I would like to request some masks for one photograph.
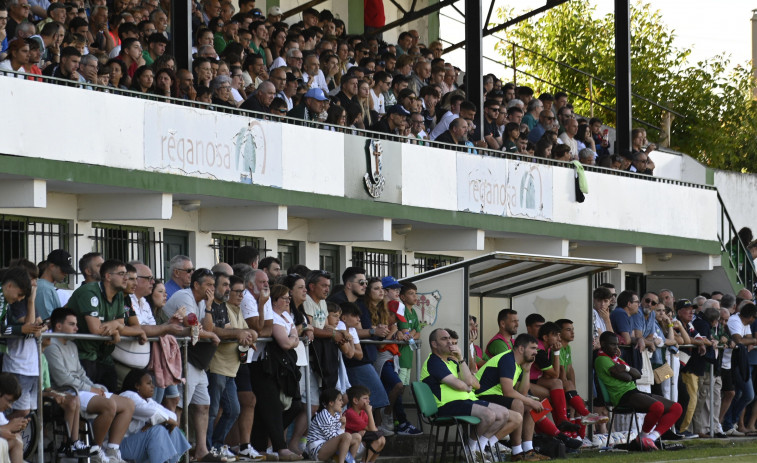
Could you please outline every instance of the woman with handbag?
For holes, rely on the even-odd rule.
[[[270,290],[273,313],[273,341],[267,344],[258,361],[251,364],[250,373],[253,391],[256,397],[255,416],[252,432],[252,444],[258,452],[265,453],[270,439],[272,450],[280,461],[298,461],[304,458],[287,447],[284,432],[298,414],[301,408],[299,389],[299,370],[296,366],[296,355],[293,351],[299,343],[298,331],[289,312],[290,299],[290,289],[283,285],[276,284]]]

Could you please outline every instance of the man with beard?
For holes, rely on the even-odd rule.
[[[367,339],[384,340],[390,331],[384,326],[372,327],[371,314],[363,300],[367,287],[367,281],[364,268],[349,267],[342,273],[342,280],[344,284],[344,289],[331,295],[327,300],[336,303],[351,302],[357,304],[361,311],[361,326],[357,331],[360,339]],[[367,344],[362,347],[363,359],[343,359],[346,367],[349,380],[351,384],[361,384],[369,388],[374,417],[377,427],[381,425],[382,409],[389,405],[389,399],[377,372],[373,366],[378,354],[376,346]],[[384,434],[388,435],[385,429]]]
[[[485,355],[484,360],[488,360],[497,355],[513,349],[513,341],[517,333],[519,325],[519,320],[517,312],[512,309],[503,309],[498,314],[497,320],[499,329],[497,334],[487,343],[485,350]]]
[[[512,446],[512,454],[511,461],[539,461],[549,459],[534,450],[532,442],[535,424],[530,411],[541,412],[543,407],[540,402],[530,397],[528,376],[536,358],[538,347],[536,338],[525,333],[510,341],[513,348],[497,355],[485,363],[476,376],[481,386],[476,392],[476,397],[481,400],[501,405],[509,409],[511,415],[516,413],[522,415],[522,421],[510,434],[510,442]],[[556,437],[572,447],[580,447],[581,442],[560,432],[553,422],[543,416],[537,425],[540,432]],[[519,381],[522,377],[526,380]]]
[[[86,284],[75,290],[67,304],[77,315],[80,334],[94,334],[113,337],[113,343],[104,343],[99,341],[83,340],[76,340],[80,361],[87,375],[93,383],[105,385],[110,391],[117,391],[117,376],[111,355],[115,345],[120,339],[120,331],[124,326],[124,313],[125,305],[123,292],[126,286],[127,272],[125,264],[118,260],[107,260],[100,266],[100,281]]]

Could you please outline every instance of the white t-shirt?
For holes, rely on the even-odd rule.
[[[369,93],[373,101],[373,107],[376,112],[381,116],[382,116],[386,113],[385,100],[383,93],[381,93],[377,96],[372,88]]]
[[[750,325],[744,325],[738,313],[730,315],[727,325],[731,335],[739,335],[742,337],[752,334],[751,331]],[[731,360],[733,349],[728,349],[724,349],[722,364],[722,368],[727,369],[731,369]]]
[[[346,330],[348,331],[350,335],[351,335],[353,340],[353,344],[360,344],[360,342],[358,334],[356,328],[351,327],[347,330],[347,328],[344,322],[343,321],[339,321],[336,328],[337,330],[342,331]]]
[[[244,318],[246,319],[260,316],[259,315],[257,299],[246,289],[243,294],[243,299],[240,307]],[[265,343],[257,342],[255,351],[251,351],[247,358],[247,364],[257,360],[265,349]],[[274,314],[270,297],[264,306],[264,320],[274,320]]]
[[[153,314],[150,306],[144,297],[138,299],[133,293],[130,296],[132,302],[132,306],[137,316],[140,325],[157,325],[156,321]]]
[[[1,62],[0,63],[0,70],[9,71],[14,71],[12,68],[10,59],[7,59]],[[25,68],[22,66],[15,72],[20,72],[24,73],[26,72]],[[26,79],[26,77],[22,75],[15,75],[16,78],[22,79]],[[0,75],[5,75],[4,73],[0,72]],[[11,76],[11,74],[8,75]]]

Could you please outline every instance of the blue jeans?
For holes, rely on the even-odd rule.
[[[163,425],[154,425],[145,431],[132,434],[124,438],[120,446],[122,458],[135,461],[138,463],[176,463],[181,456],[189,450],[190,446],[183,434],[178,428],[174,428],[170,433]]]
[[[722,425],[723,430],[727,431],[733,427],[738,423],[740,415],[749,403],[755,398],[755,394],[751,377],[751,365],[750,370],[749,379],[740,390],[736,390],[736,394],[728,411],[726,413]]]
[[[235,378],[213,373],[208,373],[208,390],[211,401],[209,408],[207,439],[207,444],[209,448],[222,446],[227,435],[240,414],[240,407],[238,399]],[[221,417],[216,425],[214,425],[219,409],[219,405],[223,410]]]

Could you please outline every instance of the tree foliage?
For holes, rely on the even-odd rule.
[[[715,168],[757,173],[757,104],[752,97],[752,76],[749,65],[731,67],[727,58],[720,56],[690,64],[689,56],[692,50],[679,48],[674,45],[675,32],[665,25],[661,13],[640,2],[631,5],[631,52],[633,92],[639,96],[632,99],[634,126],[646,128],[651,141],[667,136],[655,127],[661,127],[666,107],[682,116],[674,116],[670,138],[670,147],[690,155]],[[610,125],[615,124],[615,68],[614,17],[611,13],[601,18],[587,1],[572,1],[551,9],[546,13],[507,29],[504,37],[512,43],[501,41],[496,46],[504,64],[512,65],[514,47],[518,74],[518,85],[530,85],[537,93],[567,91],[577,114],[588,116],[593,112],[590,100],[594,100],[593,113]],[[498,16],[503,21],[516,15],[512,10],[499,9]]]

